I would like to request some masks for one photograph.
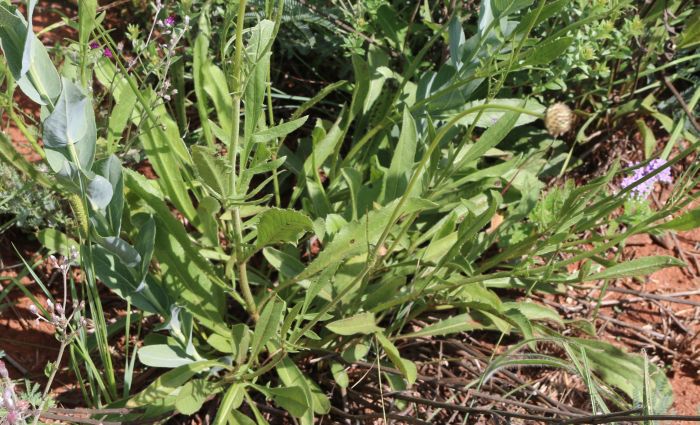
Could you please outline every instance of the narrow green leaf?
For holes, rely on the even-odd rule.
[[[377,332],[375,335],[379,343],[382,347],[389,358],[396,368],[400,370],[411,386],[415,383],[417,376],[417,370],[415,364],[412,362],[402,358],[398,350],[392,342],[381,332]]]
[[[660,269],[671,267],[683,267],[687,266],[684,262],[676,258],[668,256],[650,256],[627,261],[607,268],[601,272],[592,274],[585,277],[586,281],[627,277],[648,275]]]
[[[251,344],[251,358],[255,359],[262,349],[267,343],[276,333],[282,321],[285,307],[285,302],[276,298],[267,303],[261,314],[254,331]]]
[[[383,330],[376,325],[376,320],[373,313],[362,313],[346,318],[334,321],[325,325],[329,330],[339,335],[370,334]]]
[[[678,231],[688,231],[693,230],[700,227],[700,208],[696,208],[681,215],[665,223],[659,225],[657,228],[662,229]]]
[[[222,400],[214,421],[214,425],[226,425],[228,419],[228,415],[232,413],[235,414],[234,411],[240,407],[243,401],[245,392],[245,385],[241,383],[233,383],[226,392]]]
[[[468,331],[483,329],[483,325],[473,320],[469,314],[466,313],[441,320],[420,330],[419,331],[400,336],[400,338],[413,338],[433,336],[439,336]]]
[[[305,116],[301,118],[280,124],[274,127],[265,129],[254,134],[252,140],[253,143],[266,143],[275,139],[282,138],[301,127],[307,121],[308,117]]]
[[[561,56],[572,43],[573,41],[573,37],[562,37],[557,39],[549,41],[546,41],[538,45],[528,52],[524,62],[525,65],[544,65],[549,63]]]
[[[496,122],[484,132],[474,145],[472,145],[460,162],[465,164],[477,159],[478,159],[490,149],[498,145],[510,132],[520,117],[520,113],[516,112],[507,112]]]
[[[408,177],[412,171],[414,166],[417,143],[417,135],[416,124],[407,106],[404,109],[402,125],[398,143],[395,149],[390,166],[386,176],[384,203],[389,202],[399,197],[404,193],[408,183]]]

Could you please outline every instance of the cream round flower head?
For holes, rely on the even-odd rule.
[[[553,136],[559,136],[571,130],[574,118],[574,115],[571,109],[564,103],[558,102],[547,108],[544,119],[547,130]]]

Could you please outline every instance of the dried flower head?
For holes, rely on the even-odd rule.
[[[647,180],[632,188],[630,193],[633,198],[640,199],[644,199],[648,197],[657,182],[671,184],[673,181],[671,174],[670,168],[666,168],[648,180]],[[639,167],[634,170],[632,175],[625,177],[621,182],[622,189],[635,185],[640,180],[665,165],[666,161],[662,159],[655,159],[650,161],[645,167]],[[634,167],[639,164],[633,164]]]
[[[571,130],[574,119],[574,115],[571,109],[564,103],[559,102],[552,105],[546,110],[544,122],[549,133],[553,136],[559,136]]]

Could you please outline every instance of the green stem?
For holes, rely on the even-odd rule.
[[[46,406],[48,393],[51,387],[51,385],[55,377],[60,366],[65,349],[69,345],[70,340],[66,340],[61,343],[55,366],[52,370],[44,390],[42,401],[38,409],[33,421],[33,425],[37,425],[39,421],[41,415]]]
[[[242,88],[241,82],[244,20],[247,0],[241,0],[239,4],[237,19],[235,41],[235,49],[233,63],[233,105],[231,137],[231,142],[229,148],[229,162],[231,164],[230,189],[235,198],[238,192],[237,186],[238,152],[240,140],[240,116]],[[242,224],[239,206],[233,206],[234,238],[235,252],[240,288],[249,313],[256,322],[258,318],[257,307],[249,284],[247,270],[247,260],[242,250],[243,239],[242,234]],[[240,169],[242,169],[245,158],[240,157]]]

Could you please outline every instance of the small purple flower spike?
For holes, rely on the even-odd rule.
[[[673,181],[671,174],[670,168],[666,168],[655,176],[631,189],[630,194],[633,198],[640,199],[644,199],[648,197],[657,182],[671,184]],[[644,177],[665,165],[666,161],[662,159],[654,159],[647,164],[646,166],[635,169],[632,175],[624,178],[621,182],[621,186],[623,189],[633,185]]]
[[[176,20],[176,19],[175,15],[170,15],[164,20],[164,24],[169,27],[174,25]]]
[[[99,43],[96,41],[92,41],[89,45],[90,48],[92,49],[96,49],[100,47]]]
[[[103,53],[105,57],[109,58],[113,58],[113,54],[111,50],[109,48],[105,48]]]

